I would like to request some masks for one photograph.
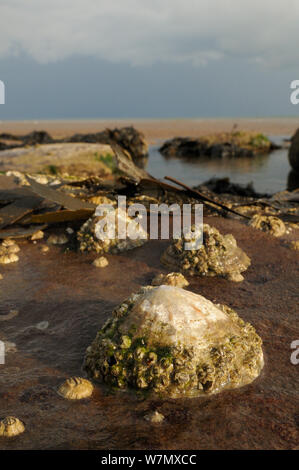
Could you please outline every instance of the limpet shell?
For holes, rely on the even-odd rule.
[[[172,242],[162,254],[161,259],[161,263],[169,269],[179,271],[187,274],[191,276],[219,276],[237,282],[242,281],[243,277],[240,273],[246,270],[250,264],[250,259],[242,249],[238,247],[235,239],[232,234],[222,235],[215,227],[211,227],[207,223],[202,226],[198,225],[191,226],[189,233],[185,234],[180,238]],[[186,249],[186,243],[188,248],[193,249]]]
[[[215,304],[202,296],[174,286],[163,285],[156,287],[142,287],[138,293],[132,295],[114,310],[112,316],[106,322],[86,352],[84,365],[89,377],[114,387],[148,391],[170,397],[192,397],[201,395],[218,393],[222,390],[236,388],[249,384],[259,376],[264,364],[261,338],[257,334],[253,326],[245,322],[229,307]]]
[[[25,429],[24,423],[17,418],[12,416],[9,416],[0,421],[0,436],[7,437],[13,437],[22,433],[26,430]]]
[[[94,388],[92,384],[89,380],[79,377],[71,377],[66,380],[59,388],[58,393],[65,398],[72,400],[77,400],[89,397],[92,393]]]

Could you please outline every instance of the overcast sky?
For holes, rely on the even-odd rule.
[[[175,117],[260,116],[299,115],[299,106],[290,105],[290,82],[299,78],[299,0],[112,0],[0,0],[0,78],[6,85],[6,104],[0,106],[0,119],[83,118],[110,117]]]

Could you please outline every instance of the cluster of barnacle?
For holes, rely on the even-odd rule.
[[[162,255],[161,262],[168,267],[177,269],[190,275],[213,276],[223,276],[235,281],[244,280],[240,273],[245,270],[250,264],[250,260],[246,254],[238,247],[235,239],[232,234],[222,235],[215,227],[211,227],[207,224],[203,224],[203,232],[201,232],[198,226],[192,225],[189,233],[174,241],[166,250]],[[196,249],[186,250],[184,245],[191,242]],[[202,245],[197,246],[202,236]]]
[[[18,262],[19,258],[17,254],[20,250],[19,246],[18,246],[14,240],[9,239],[5,240],[4,240],[0,246],[0,264],[8,264],[14,262]]]
[[[103,218],[104,217],[95,215],[85,222],[77,233],[77,238],[79,242],[81,251],[94,251],[100,254],[109,253],[116,254],[142,245],[147,241],[148,237],[147,232],[142,229],[133,219],[128,216],[126,211],[118,208],[113,211],[113,220],[111,217],[111,225],[109,228],[109,219],[103,228],[103,232],[100,237],[97,231],[97,225],[102,222]],[[125,238],[119,238],[118,219],[120,217],[125,225],[126,231]],[[130,237],[127,233],[129,224],[132,224],[131,227],[135,225],[135,232],[134,237]],[[115,235],[111,236],[111,230],[112,230]]]
[[[185,287],[189,285],[189,283],[182,273],[172,272],[171,273],[165,274],[161,273],[155,276],[152,281],[151,284],[153,286],[167,285],[184,288]]]
[[[96,338],[86,352],[84,367],[90,377],[112,386],[122,389],[129,387],[139,390],[147,390],[171,396],[192,396],[215,393],[227,385],[231,388],[250,382],[260,368],[262,359],[260,355],[261,347],[261,340],[252,326],[239,318],[236,312],[225,306],[219,306],[227,314],[239,329],[239,334],[230,334],[223,338],[222,342],[199,353],[194,347],[178,344],[167,346],[148,344],[146,335],[136,337],[133,324],[127,334],[122,334],[121,327],[124,320],[129,314],[139,293],[122,303],[115,311],[113,315],[98,333]]]
[[[265,215],[255,214],[252,218],[249,223],[249,225],[260,230],[267,232],[276,237],[279,237],[285,234],[286,230],[286,227],[284,223],[280,218],[273,216],[269,215]]]

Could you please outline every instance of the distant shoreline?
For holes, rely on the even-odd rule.
[[[0,121],[0,132],[5,132],[15,134],[25,134],[34,130],[44,130],[50,133],[53,137],[58,138],[76,133],[89,133],[98,132],[108,127],[120,127],[132,125],[144,133],[146,138],[150,143],[171,138],[177,136],[184,136],[197,137],[217,132],[224,132],[231,131],[235,123],[240,130],[259,132],[269,135],[291,136],[299,126],[299,115],[298,117],[252,118],[192,118],[146,119],[142,118],[92,119],[39,120],[7,121]]]

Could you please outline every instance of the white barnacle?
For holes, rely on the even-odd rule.
[[[12,416],[9,416],[0,421],[0,436],[7,437],[13,437],[18,435],[24,432],[25,431],[25,427],[23,422],[17,418]]]

